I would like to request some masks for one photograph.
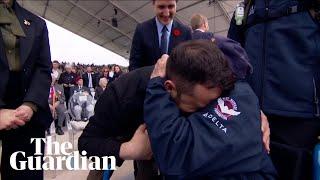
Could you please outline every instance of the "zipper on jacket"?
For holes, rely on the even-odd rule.
[[[319,101],[318,96],[317,89],[314,77],[313,79],[314,92],[314,96],[315,110],[315,115],[318,119],[320,116]]]

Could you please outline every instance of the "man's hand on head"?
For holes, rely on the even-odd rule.
[[[121,145],[119,154],[120,158],[124,159],[125,160],[149,160],[151,159],[153,154],[152,152],[150,143],[147,131],[146,126],[147,125],[143,124],[138,127],[130,141],[126,142]]]
[[[167,54],[163,54],[161,58],[159,59],[155,65],[155,67],[151,75],[150,79],[157,77],[159,77],[164,78],[166,74],[166,67],[167,61],[169,57]]]

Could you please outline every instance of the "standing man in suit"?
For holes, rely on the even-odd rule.
[[[182,42],[191,39],[191,29],[174,19],[176,13],[177,3],[178,0],[153,0],[153,4],[154,10],[156,17],[137,25],[133,38],[130,55],[129,62],[129,70],[131,71],[137,68],[145,66],[154,65],[159,58],[164,54],[170,54],[171,50],[177,45]]]
[[[26,152],[25,157],[31,156],[35,156],[35,144],[30,142],[30,138],[44,138],[46,129],[50,126],[52,119],[48,103],[49,90],[51,82],[51,68],[50,51],[47,28],[44,20],[24,9],[14,0],[0,0],[0,75],[1,79],[0,84],[0,121],[5,121],[14,120],[15,122],[5,129],[0,131],[0,138],[2,139],[1,180],[18,180],[22,179],[29,180],[43,180],[43,170],[30,170],[28,166],[25,170],[14,170],[10,164],[10,157],[14,152],[21,151]],[[28,160],[21,156],[17,156],[17,162],[22,161]],[[42,154],[44,150],[44,146],[42,146]]]
[[[88,89],[95,88],[97,84],[97,75],[92,71],[92,67],[90,66],[89,65],[86,69],[86,73],[85,73],[82,75],[83,83],[84,86],[90,88]]]
[[[76,80],[77,75],[76,74],[72,72],[72,66],[70,64],[66,64],[64,70],[65,68],[65,72],[63,72],[60,76],[59,81],[58,79],[58,84],[62,84],[64,89],[65,96],[67,104],[67,109],[68,107],[68,103],[71,96],[70,93],[70,88],[72,88],[76,83],[75,78]]]
[[[57,80],[58,80],[62,72],[60,68],[60,63],[56,60],[55,59],[52,63],[52,70],[51,75]]]

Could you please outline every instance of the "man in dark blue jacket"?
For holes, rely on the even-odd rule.
[[[259,99],[261,109],[267,116],[269,120],[271,132],[271,157],[279,173],[280,179],[297,180],[308,180],[312,178],[312,158],[311,153],[318,140],[320,129],[320,106],[319,102],[320,96],[320,25],[316,20],[314,15],[314,11],[316,0],[256,0],[254,1],[246,1],[245,10],[245,18],[242,22],[242,25],[236,25],[235,17],[232,19],[228,35],[228,37],[241,43],[246,50],[254,70],[248,79],[248,82]],[[238,19],[241,18],[240,14],[235,13]]]
[[[153,153],[161,172],[167,175],[167,179],[228,179],[232,178],[241,179],[274,179],[276,173],[264,147],[262,141],[261,125],[259,120],[260,114],[259,102],[249,85],[245,82],[237,82],[223,54],[213,42],[206,40],[197,40],[183,43],[176,47],[168,60],[165,55],[158,61],[152,74],[146,92],[144,107],[144,117],[147,127]]]
[[[143,118],[143,104],[147,86],[149,79],[154,67],[150,66],[137,69],[122,76],[116,81],[109,84],[107,88],[96,103],[94,116],[90,118],[89,124],[87,125],[79,139],[79,151],[86,150],[89,156],[115,156],[117,161],[117,165],[120,166],[124,160],[144,160],[149,159],[152,155],[149,142],[148,137],[144,131],[145,127],[140,125],[144,123]],[[242,67],[246,66],[248,60],[244,50],[239,45],[239,44],[229,39],[221,37],[215,41],[229,59],[232,65],[235,61],[244,63]],[[264,135],[264,140],[266,148],[268,148],[268,143],[269,129],[266,119],[262,119],[262,123],[261,127]],[[152,174],[146,174],[145,169],[142,169],[143,179],[158,179]],[[238,74],[237,71],[241,72],[240,74],[247,72],[245,67],[240,70],[235,68],[233,73]],[[135,179],[140,179],[139,176]]]

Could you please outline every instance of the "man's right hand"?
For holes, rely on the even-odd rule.
[[[125,160],[149,160],[151,159],[153,154],[152,153],[151,147],[147,131],[146,126],[147,125],[143,124],[139,126],[135,132],[135,133],[130,141],[126,142],[121,145],[119,154],[120,158],[124,159]]]
[[[16,110],[6,109],[0,109],[0,130],[6,129],[7,130],[18,128],[20,126],[26,125],[24,124],[26,123],[22,120],[18,119],[15,115]]]
[[[161,58],[159,59],[155,65],[155,66],[150,78],[151,79],[155,77],[160,77],[164,78],[166,74],[166,67],[167,61],[169,57],[167,54],[163,54]]]

